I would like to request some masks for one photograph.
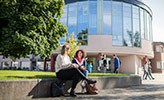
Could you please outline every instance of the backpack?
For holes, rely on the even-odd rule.
[[[51,85],[51,96],[54,97],[58,97],[64,95],[64,89],[63,85],[60,84],[59,86],[56,82],[52,82]]]
[[[86,92],[89,94],[98,94],[98,90],[96,86],[96,84],[88,84],[87,82],[86,87]]]

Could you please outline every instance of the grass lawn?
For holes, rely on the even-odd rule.
[[[10,70],[0,70],[0,80],[13,80],[28,79],[35,79],[50,78],[55,78],[56,76],[55,72],[44,72],[30,71],[26,71]],[[91,73],[90,72],[89,77],[97,77],[106,76],[111,77],[115,76],[113,77],[126,76],[131,76],[128,74],[121,74],[105,73],[106,74],[102,73]]]

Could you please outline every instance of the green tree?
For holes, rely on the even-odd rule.
[[[88,43],[88,28],[84,29],[86,30],[82,30],[82,32],[79,32],[77,36],[78,42],[79,43],[81,43],[81,45],[87,45]]]
[[[77,50],[79,49],[80,43],[77,43],[77,42],[74,37],[74,33],[72,33],[70,37],[70,38],[67,39],[66,44],[68,44],[70,47],[70,52],[69,56],[71,60],[72,60]]]
[[[51,51],[55,50],[59,45],[59,38],[63,36],[67,31],[66,27],[58,20],[62,15],[63,14],[64,0],[0,0],[0,55],[2,55],[5,57],[10,57],[14,58],[27,57],[27,55],[31,54],[38,55],[45,58],[50,56]]]

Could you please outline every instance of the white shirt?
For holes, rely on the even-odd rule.
[[[67,69],[65,68],[71,67],[71,63],[70,59],[68,55],[63,55],[59,54],[56,59],[55,68],[56,73],[57,72],[62,69]]]

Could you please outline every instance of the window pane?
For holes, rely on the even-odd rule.
[[[60,22],[62,22],[62,24],[67,25],[67,5],[66,5],[63,10],[64,10],[64,12],[61,18],[60,17]]]
[[[122,3],[118,2],[114,2],[113,0],[112,5],[112,16],[113,14],[112,19],[112,44],[115,45],[122,46],[123,45],[122,32],[122,26],[123,28],[122,23]]]
[[[64,45],[66,41],[66,36],[64,37],[60,37],[60,45]]]
[[[96,34],[97,32],[97,1],[89,1],[89,34]]]
[[[103,33],[106,34],[111,34],[111,1],[103,1]]]
[[[12,63],[8,61],[4,61],[3,63],[2,61],[2,65],[3,69],[7,69],[12,66],[9,64]]]
[[[161,69],[162,67],[162,63],[159,61],[157,61],[157,69]]]
[[[68,6],[66,5],[63,10],[64,10],[64,12],[61,18],[60,17],[60,22],[63,24],[67,26],[67,12]],[[60,45],[63,45],[66,41],[66,36],[64,37],[60,37]]]
[[[68,8],[69,9],[68,12],[69,10],[68,15],[68,34],[69,32],[68,37],[70,37],[70,34],[74,33],[74,37],[76,38],[77,34],[76,34],[77,20],[77,3],[72,3],[74,4],[70,4]]]
[[[150,37],[149,38],[150,35],[150,24],[149,20],[150,22],[149,18],[149,14],[147,12],[147,38],[149,41]]]
[[[149,16],[150,28],[150,40],[153,41],[153,37],[152,24],[152,19],[150,15],[149,14],[150,18]]]
[[[141,37],[140,28],[139,15],[139,8],[137,6],[133,6],[133,46],[136,47],[141,47]]]
[[[147,13],[144,9],[144,33],[145,37],[144,35],[145,39],[147,39]]]
[[[123,26],[124,33],[124,37],[123,44],[125,46],[132,46],[133,41],[132,40],[133,36],[132,38],[133,35],[131,34],[133,34],[132,29],[132,14],[131,16],[132,12],[131,8],[132,10],[132,8],[130,4],[125,4],[124,2],[123,7],[123,24],[124,28]]]
[[[140,9],[140,17],[141,29],[141,38],[145,39],[145,37],[144,30],[145,32],[144,25],[144,10],[142,9]]]
[[[86,45],[88,41],[87,42],[88,38],[87,40],[88,34],[88,28],[89,22],[88,9],[89,9],[88,2],[79,2],[78,5],[78,32],[77,37],[78,43],[79,41],[82,45]]]

